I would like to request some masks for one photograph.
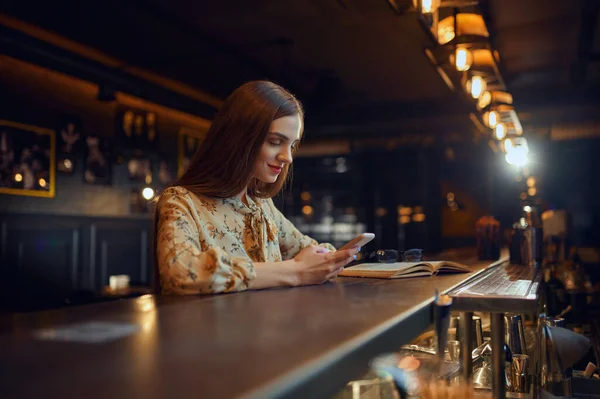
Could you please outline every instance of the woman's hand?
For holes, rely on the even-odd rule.
[[[293,272],[296,277],[296,285],[301,285],[320,284],[334,278],[343,268],[347,264],[354,260],[359,248],[357,247],[333,252],[329,252],[325,249],[317,245],[310,245],[299,252],[293,260],[292,265]]]

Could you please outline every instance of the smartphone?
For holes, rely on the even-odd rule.
[[[361,247],[363,246],[375,238],[375,234],[371,233],[362,233],[356,237],[340,248],[337,250],[342,250],[351,248],[355,246]]]

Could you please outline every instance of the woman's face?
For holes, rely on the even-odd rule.
[[[298,114],[279,118],[272,122],[265,140],[262,146],[260,154],[255,165],[254,176],[259,180],[266,183],[274,183],[282,171],[283,166],[287,164],[291,164],[293,160],[292,155],[293,151],[297,146],[299,142],[302,123],[301,117]]]

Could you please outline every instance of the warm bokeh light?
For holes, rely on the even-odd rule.
[[[496,139],[499,140],[501,140],[505,138],[507,130],[506,125],[503,123],[498,123],[495,128],[494,130]]]
[[[145,177],[145,183],[147,184],[151,184],[152,182],[152,177],[151,173],[148,173]]]
[[[537,189],[534,187],[530,187],[528,190],[528,195],[532,197],[536,195],[537,193]]]
[[[454,201],[455,199],[455,194],[452,192],[448,192],[446,196],[447,200],[450,201]]]
[[[406,224],[410,223],[411,219],[412,218],[408,215],[404,215],[400,217],[400,223],[402,224]]]
[[[142,196],[147,200],[151,200],[154,196],[154,191],[153,189],[149,187],[145,187],[142,191]]]
[[[14,180],[17,182],[21,182],[23,180],[23,176],[19,173],[17,173],[16,175],[15,173]]]
[[[493,110],[490,111],[485,113],[484,116],[484,121],[486,125],[493,129],[494,129],[499,122],[499,115],[497,111]]]
[[[524,206],[523,210],[528,213],[530,213],[532,209],[531,206],[527,205],[528,206]]]
[[[426,218],[424,213],[415,213],[412,218],[413,221],[416,222],[424,222]]]
[[[527,186],[530,187],[534,187],[536,183],[536,181],[534,177],[529,177],[527,180]]]
[[[462,47],[457,47],[455,54],[455,66],[458,71],[465,71],[469,70],[472,65],[473,61],[473,55],[471,51],[466,48]]]
[[[301,199],[304,201],[310,201],[311,199],[312,198],[310,193],[306,191],[301,193]]]
[[[473,76],[467,83],[467,89],[470,93],[472,97],[476,99],[479,98],[486,89],[487,85],[483,77],[479,76]]]
[[[307,216],[308,216],[313,214],[313,208],[311,207],[312,206],[306,205],[302,207],[302,213]]]
[[[65,168],[70,170],[71,169],[73,165],[71,160],[67,159],[64,159],[63,164]]]
[[[490,92],[486,91],[481,94],[481,95],[478,100],[477,105],[480,109],[482,109],[488,106],[491,102],[492,96]]]
[[[382,217],[386,215],[387,213],[387,209],[383,207],[378,207],[375,212],[378,217]]]
[[[441,0],[422,0],[422,10],[421,8],[422,13],[427,14],[434,13],[439,7],[441,3]],[[413,4],[415,8],[418,6],[418,0],[413,0]]]
[[[399,206],[398,209],[398,213],[402,216],[410,216],[412,213],[412,208],[410,207]]]
[[[41,178],[38,180],[38,184],[42,187],[45,187],[47,183],[45,179]]]

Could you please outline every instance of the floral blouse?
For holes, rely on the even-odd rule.
[[[274,205],[271,199],[259,199],[255,202],[248,196],[248,206],[237,197],[221,199],[195,195],[185,188],[177,186],[169,188],[162,193],[157,206],[156,253],[162,292],[166,294],[206,294],[247,290],[250,281],[256,277],[256,273],[253,262],[274,262],[291,259],[309,244],[318,244],[315,240],[299,232],[290,221],[286,219]],[[331,250],[336,250],[329,244],[322,244]]]

